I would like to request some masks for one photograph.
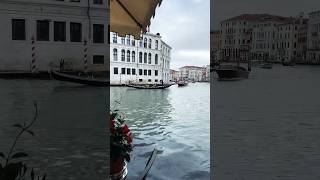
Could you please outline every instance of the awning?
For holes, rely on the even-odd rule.
[[[119,36],[124,36],[127,34],[133,35],[137,39],[139,39],[141,32],[145,33],[150,24],[151,17],[154,17],[156,7],[161,4],[162,0],[110,0],[110,31],[117,32]]]

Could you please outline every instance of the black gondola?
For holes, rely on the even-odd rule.
[[[110,82],[106,80],[102,80],[89,78],[80,77],[80,76],[71,75],[55,71],[51,71],[51,77],[57,80],[63,81],[76,83],[93,86],[109,86],[110,84]]]
[[[165,89],[171,86],[171,84],[158,85],[152,84],[154,85],[147,85],[131,84],[127,84],[128,87],[130,87],[138,89]]]

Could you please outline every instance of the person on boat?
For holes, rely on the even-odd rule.
[[[64,59],[61,58],[60,61],[60,72],[64,71]]]

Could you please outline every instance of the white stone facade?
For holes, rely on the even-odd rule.
[[[206,79],[206,68],[202,67],[194,66],[186,66],[179,68],[179,80],[186,80],[199,82],[207,80]]]
[[[311,63],[315,63],[319,64],[320,62],[320,11],[316,11],[309,14],[309,19],[308,38],[308,59]]]
[[[303,15],[296,17],[285,17],[266,14],[244,14],[226,20],[221,22],[221,56],[223,61],[234,61],[236,60],[245,61],[249,59],[254,60],[266,60],[274,62],[281,62],[282,60],[302,63],[306,61],[306,45],[307,43],[306,34],[308,26],[307,23],[307,19],[303,19]]]
[[[171,47],[161,40],[160,34],[153,34],[149,33],[143,34],[141,40],[135,40],[132,36],[128,35],[125,37],[120,37],[114,32],[110,32],[110,85],[121,85],[130,83],[153,84],[158,84],[162,83],[166,84],[170,82],[170,71],[171,51]]]
[[[1,51],[0,62],[0,71],[17,70],[30,71],[32,55],[32,37],[35,38],[34,48],[37,71],[47,71],[55,67],[59,67],[60,59],[64,59],[66,68],[74,70],[83,70],[84,66],[84,41],[87,41],[88,70],[96,71],[107,70],[109,65],[106,48],[108,47],[108,22],[105,20],[108,19],[108,3],[104,0],[93,0],[87,1],[67,0],[63,1],[53,0],[9,0],[5,1],[0,1],[0,26],[1,36],[0,47]]]

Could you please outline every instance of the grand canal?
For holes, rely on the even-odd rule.
[[[142,172],[153,149],[158,148],[160,152],[148,175],[148,179],[157,180],[179,179],[188,180],[209,180],[210,168],[210,95],[210,83],[190,83],[185,87],[181,87],[173,86],[165,90],[142,90],[130,88],[118,87],[111,87],[111,104],[115,108],[119,109],[124,112],[129,126],[133,132],[134,136],[134,150],[128,167],[129,173],[128,180],[136,179]],[[120,101],[121,105],[115,105],[114,101]]]
[[[106,101],[107,91],[103,88],[89,87],[70,83],[66,83],[54,81],[22,80],[0,80],[0,145],[0,152],[7,153],[17,133],[17,129],[12,126],[14,123],[29,121],[33,118],[33,100],[37,101],[39,109],[39,118],[31,129],[36,133],[34,137],[26,133],[18,143],[17,148],[29,154],[30,159],[28,163],[28,167],[35,167],[40,174],[47,173],[47,179],[66,180],[70,179],[81,180],[105,180],[106,174],[106,112]]]
[[[269,180],[270,179],[284,180],[301,179],[315,180],[320,178],[319,170],[320,168],[320,145],[319,141],[320,135],[320,123],[319,119],[320,115],[320,102],[319,98],[320,86],[320,66],[299,66],[287,67],[279,65],[274,65],[273,69],[261,69],[255,66],[250,74],[250,78],[242,81],[222,82],[214,80],[212,86],[212,105],[213,129],[211,132],[214,142],[212,162],[215,169],[212,173],[215,174],[215,179],[244,179],[248,180],[263,179]]]

